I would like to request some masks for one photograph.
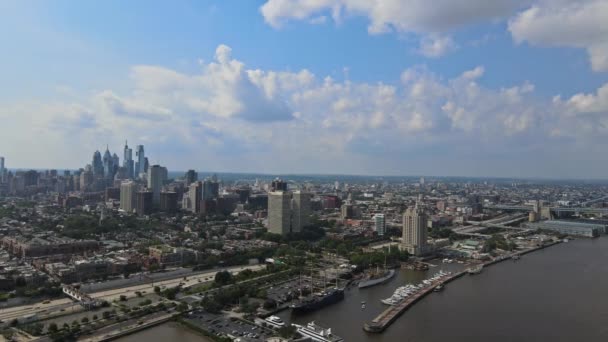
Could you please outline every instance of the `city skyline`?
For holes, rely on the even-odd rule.
[[[1,153],[10,168],[78,169],[91,152],[109,144],[121,157],[125,138],[152,151],[157,161],[173,170],[201,169],[222,172],[240,171],[281,174],[415,175],[531,178],[606,179],[608,161],[599,157],[608,145],[606,134],[608,52],[606,48],[608,4],[597,0],[567,2],[539,0],[481,2],[477,0],[448,2],[438,8],[420,1],[385,1],[385,7],[344,0],[326,0],[310,4],[303,1],[258,0],[245,3],[215,1],[149,4],[109,2],[102,5],[54,1],[33,6],[28,1],[0,5],[1,30],[0,41],[11,53],[0,56],[0,72],[5,75],[0,102],[0,117],[6,130]],[[159,29],[157,19],[161,16],[169,25]]]

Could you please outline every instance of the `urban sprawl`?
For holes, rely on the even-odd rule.
[[[226,174],[205,174],[195,171],[169,172],[167,166],[151,165],[141,144],[134,151],[125,143],[122,155],[94,152],[91,162],[79,170],[22,170],[5,167],[5,159],[0,156],[0,329],[5,339],[20,341],[105,341],[172,320],[218,341],[342,341],[339,330],[353,327],[329,327],[318,321],[300,325],[279,317],[284,311],[296,315],[321,310],[371,286],[387,286],[395,290],[372,321],[354,323],[369,333],[381,333],[413,304],[461,277],[478,274],[486,267],[502,261],[524,258],[524,254],[575,238],[594,238],[607,233],[608,185],[590,182],[422,177],[309,176]],[[402,272],[420,272],[426,280],[418,284],[407,284],[394,275]],[[444,264],[452,264],[449,272],[437,270]]]

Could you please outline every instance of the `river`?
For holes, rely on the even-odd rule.
[[[334,332],[348,342],[373,341],[388,341],[443,342],[447,340],[472,342],[479,341],[608,341],[608,236],[596,239],[580,239],[561,244],[523,256],[519,261],[507,261],[485,268],[481,274],[465,276],[447,285],[442,292],[430,294],[407,311],[382,334],[367,334],[362,329],[363,322],[373,319],[385,306],[378,300],[390,296],[395,288],[405,283],[416,283],[442,268],[448,270],[462,266],[457,264],[443,264],[426,272],[402,271],[390,283],[360,290],[355,288],[348,291],[344,301],[306,316],[293,316],[287,311],[280,314],[285,320],[304,323],[314,320],[320,324],[332,328]],[[120,341],[144,342],[184,339],[182,330],[173,326],[171,330],[173,335],[154,336],[143,332]],[[184,341],[201,341],[199,336]],[[366,309],[361,308],[361,301],[366,301]],[[154,329],[166,329],[165,325]]]

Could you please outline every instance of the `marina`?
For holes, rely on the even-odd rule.
[[[477,265],[456,273],[447,273],[440,271],[438,275],[422,281],[424,286],[422,288],[415,286],[406,287],[400,291],[407,294],[408,288],[411,293],[399,300],[401,295],[396,291],[398,297],[386,299],[381,301],[391,307],[385,310],[369,322],[364,323],[363,328],[366,332],[373,333],[381,333],[401,315],[414,304],[431,292],[440,292],[446,284],[466,274],[473,275],[480,274],[483,268],[509,259],[518,258],[522,255],[536,251],[560,243],[560,240],[554,242],[550,242],[536,247],[495,258],[492,260]],[[444,259],[443,263],[452,264]],[[435,290],[440,286],[442,287],[437,291]]]
[[[417,289],[417,292],[414,292],[410,295],[403,297],[403,299],[393,304],[388,305],[392,305],[371,321],[364,324],[363,328],[366,332],[375,333],[379,333],[383,331],[401,315],[405,311],[416,302],[434,290],[436,286],[449,282],[465,274],[466,273],[462,271],[457,273],[445,273],[441,272],[440,275],[432,278],[434,280],[425,280],[422,286],[413,286],[412,289]]]

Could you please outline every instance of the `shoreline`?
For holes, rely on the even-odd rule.
[[[451,282],[463,276],[469,272],[464,270],[437,281],[429,287],[410,298],[409,300],[405,300],[401,303],[390,307],[383,311],[370,322],[363,323],[363,330],[369,333],[382,333],[406,311],[416,303],[425,297],[430,293],[439,285]],[[560,239],[546,244],[510,254],[479,264],[485,267],[491,266],[507,260],[511,260],[513,256],[520,256],[553,246],[562,242]]]

